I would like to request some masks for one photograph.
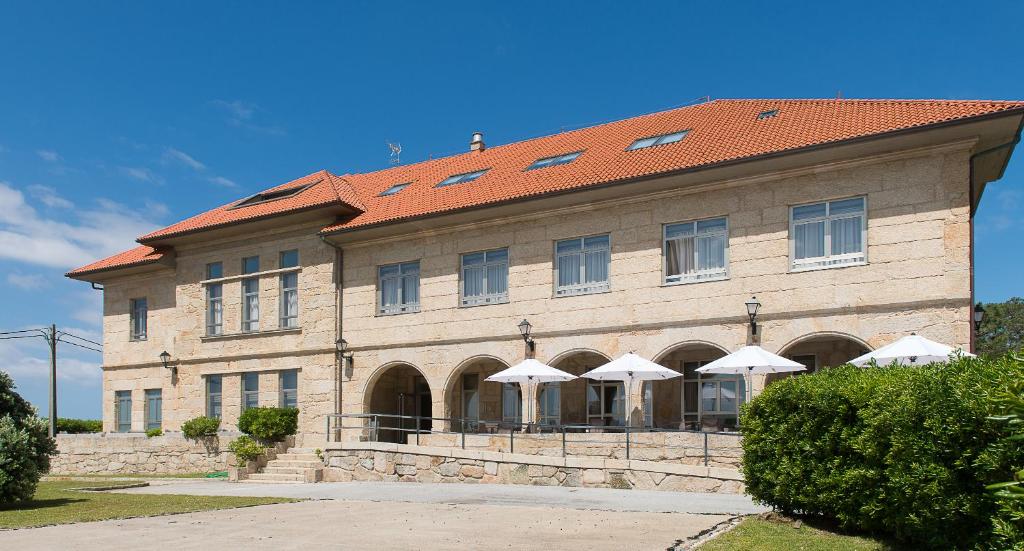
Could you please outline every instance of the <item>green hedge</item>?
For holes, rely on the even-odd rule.
[[[841,527],[888,535],[919,548],[998,548],[992,526],[999,515],[997,503],[985,486],[1006,479],[1006,474],[1024,466],[1024,450],[1001,440],[1007,429],[989,416],[999,412],[993,396],[1024,375],[1024,362],[1007,357],[996,360],[959,360],[943,366],[860,368],[845,366],[775,382],[745,408],[741,420],[743,435],[743,471],[749,495],[783,512],[823,516],[837,520]]]
[[[287,436],[296,434],[297,428],[298,408],[257,407],[245,410],[240,416],[238,423],[238,430],[263,442],[280,442]]]
[[[57,418],[57,433],[79,434],[88,433],[98,433],[103,431],[102,420],[63,418]]]
[[[200,416],[184,422],[181,427],[184,438],[196,439],[215,436],[220,427],[221,421],[219,418]]]

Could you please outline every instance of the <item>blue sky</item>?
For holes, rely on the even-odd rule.
[[[60,275],[67,269],[131,246],[137,234],[322,168],[343,174],[387,167],[387,141],[401,142],[403,163],[466,150],[471,131],[481,130],[492,145],[685,104],[700,97],[818,97],[1024,99],[1020,40],[1024,3],[895,3],[718,3],[590,2],[495,3],[69,2],[9,2],[0,7],[0,215],[0,331],[55,323],[92,340],[100,340],[100,293]],[[977,292],[983,302],[1020,296],[1024,266],[1018,235],[1024,227],[1019,211],[1024,204],[1024,151],[1018,151],[1003,180],[989,187],[977,219]],[[65,416],[100,417],[99,355],[65,345],[60,351],[60,413]],[[0,340],[0,368],[12,373],[23,395],[46,411],[46,347],[40,339]]]

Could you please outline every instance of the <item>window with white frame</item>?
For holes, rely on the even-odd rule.
[[[242,319],[241,328],[242,332],[257,331],[259,328],[259,277],[250,277],[242,280]],[[259,256],[245,257],[242,262],[242,274],[253,274],[259,272]]]
[[[298,271],[289,271],[280,275],[279,320],[279,328],[293,328],[298,326]],[[280,252],[280,269],[297,268],[299,264],[299,258],[297,249]]]
[[[419,261],[379,266],[378,294],[379,314],[396,314],[412,312],[418,312],[420,306],[419,293],[420,271]]]
[[[461,306],[469,306],[503,303],[508,302],[508,249],[503,248],[494,250],[463,254],[461,258],[462,272]]]
[[[142,341],[147,339],[148,325],[147,319],[148,315],[148,307],[146,298],[130,299],[130,340],[137,341]]]
[[[223,331],[223,283],[208,283],[206,287],[207,303],[207,312],[206,319],[207,335],[220,335]],[[223,270],[221,261],[207,264],[206,269],[206,279],[218,279],[223,277]]]
[[[728,231],[727,219],[724,217],[683,223],[669,224],[664,227],[665,284],[681,283],[723,279],[727,277]]]
[[[866,263],[866,201],[864,197],[852,198],[791,207],[790,242],[791,270],[798,270]]]
[[[608,291],[610,287],[609,276],[610,254],[610,236],[603,235],[563,240],[556,242],[555,251],[556,287],[555,296],[565,296],[587,294]]]

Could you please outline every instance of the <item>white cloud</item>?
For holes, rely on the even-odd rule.
[[[0,182],[0,217],[0,257],[31,264],[67,269],[77,267],[135,246],[134,238],[158,228],[149,219],[148,213],[135,211],[114,201],[98,200],[96,207],[79,207],[72,215],[53,218],[43,217],[27,202],[23,193],[6,182]]]
[[[47,283],[44,277],[40,274],[31,274],[9,273],[6,279],[9,284],[24,290],[35,290],[45,287]]]
[[[162,179],[151,171],[149,169],[137,167],[119,167],[120,172],[125,175],[136,180],[153,183],[162,183]]]
[[[51,150],[37,150],[36,153],[40,158],[47,162],[54,163],[58,162],[62,160],[61,156],[55,151]]]
[[[188,154],[174,148],[167,148],[164,153],[163,158],[164,162],[176,162],[184,165],[196,171],[202,171],[206,169],[205,165]]]
[[[1009,231],[1018,231],[1024,229],[1024,221],[1019,214],[1020,210],[1024,204],[1024,191],[1016,189],[1003,187],[990,190],[991,196],[986,195],[986,199],[982,202],[983,207],[976,220],[976,227],[980,233],[1001,233]]]
[[[227,178],[218,176],[208,178],[210,182],[223,187],[231,188],[235,188],[239,187],[237,183]]]
[[[86,324],[91,327],[102,328],[103,310],[103,297],[101,292],[89,288],[87,291],[74,295],[73,300],[75,305],[74,309],[70,312],[71,317],[76,320]],[[68,331],[76,335],[90,339],[98,342],[102,342],[102,335],[96,331],[84,329],[69,329]]]
[[[282,135],[286,134],[285,129],[275,126],[269,126],[256,123],[254,119],[257,112],[261,111],[260,107],[256,104],[239,100],[214,100],[211,103],[224,111],[227,115],[227,121],[230,125],[243,128],[249,130],[274,135]]]
[[[48,380],[50,362],[47,349],[42,338],[15,339],[0,342],[0,369],[11,375],[15,380],[32,379]],[[102,378],[101,361],[101,354],[58,342],[57,365],[57,379],[89,386],[95,386],[100,384]]]
[[[54,187],[40,185],[30,185],[27,189],[33,196],[47,206],[55,208],[71,208],[74,206],[72,202],[58,195]]]

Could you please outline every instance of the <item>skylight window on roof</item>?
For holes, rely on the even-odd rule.
[[[532,170],[569,163],[575,160],[583,152],[579,151],[571,153],[550,157],[542,158],[537,160],[529,166],[528,166],[526,170]]]
[[[487,172],[490,169],[485,169],[468,173],[458,174],[450,176],[436,185],[437,188],[470,182],[478,178]]]
[[[398,193],[407,187],[412,183],[410,182],[395,184],[379,194],[382,197],[387,196],[394,195]]]
[[[779,113],[779,109],[771,109],[773,110],[768,110],[760,112],[757,117],[759,121],[760,120],[766,119],[774,117]]]
[[[298,194],[319,182],[318,181],[303,185],[277,190],[272,190],[258,193],[235,204],[232,208],[240,208],[283,199],[294,196]]]
[[[683,139],[689,132],[689,130],[685,130],[679,132],[643,138],[634,141],[627,149],[629,151],[651,147],[659,145],[663,145],[677,142]]]

